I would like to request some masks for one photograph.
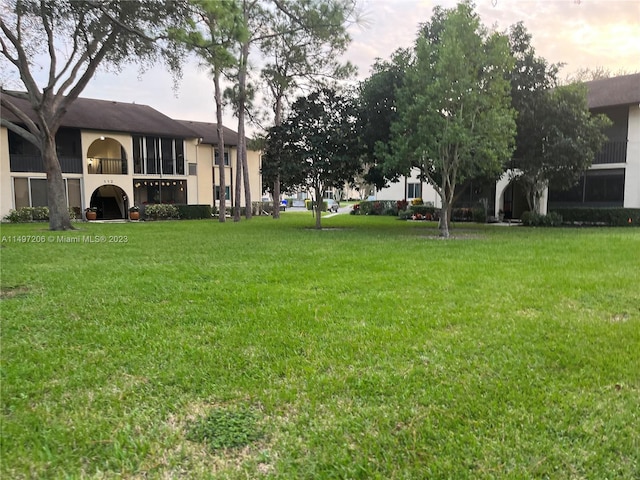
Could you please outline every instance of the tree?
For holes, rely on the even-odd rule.
[[[179,72],[181,53],[178,48],[166,48],[166,42],[158,41],[166,36],[168,29],[182,25],[187,17],[183,2],[157,2],[152,0],[100,2],[63,0],[15,0],[4,4],[0,17],[0,48],[4,61],[19,77],[22,91],[1,90],[0,105],[19,119],[16,123],[1,118],[1,124],[35,145],[41,151],[47,179],[51,230],[72,229],[66,202],[66,195],[60,164],[57,157],[55,137],[67,109],[78,97],[101,65],[117,68],[128,62],[152,62],[162,55],[173,72]],[[18,108],[12,99],[28,100],[35,114],[31,115]],[[37,72],[41,65],[48,63],[44,69],[46,77],[40,85]]]
[[[553,88],[546,91],[537,105],[531,115],[523,115],[519,123],[520,128],[518,150],[515,177],[524,190],[530,211],[540,212],[540,200],[545,188],[565,190],[575,185],[585,170],[590,167],[594,157],[601,149],[607,138],[603,131],[612,123],[604,114],[592,115],[588,109],[586,97],[587,90],[585,84],[575,84]]]
[[[568,84],[598,80],[638,73],[638,70],[634,70],[620,69],[615,72],[602,66],[598,66],[594,68],[585,67],[587,68],[581,68],[571,74],[567,75],[562,83],[564,84]]]
[[[468,178],[489,172],[499,172],[511,153],[515,129],[514,112],[510,106],[508,75],[513,65],[506,36],[488,31],[481,23],[470,2],[466,1],[449,10],[436,7],[431,21],[423,25],[415,50],[415,61],[407,71],[405,86],[401,89],[398,104],[399,120],[393,124],[393,155],[387,161],[400,163],[407,159],[411,166],[419,167],[442,201],[440,236],[449,237],[449,214],[457,185]]]
[[[379,189],[386,187],[389,181],[395,181],[401,174],[409,174],[396,162],[385,162],[391,155],[392,124],[398,120],[398,93],[404,84],[406,71],[412,60],[411,50],[406,49],[398,49],[392,56],[391,61],[384,61],[377,59],[372,68],[372,75],[359,85],[358,109],[364,154],[365,172],[362,179],[365,184],[370,184]]]
[[[302,89],[310,89],[322,87],[328,81],[348,78],[355,70],[349,63],[343,64],[336,60],[347,49],[350,39],[345,27],[355,14],[355,0],[323,1],[314,2],[308,0],[288,3],[277,0],[273,0],[276,7],[270,19],[270,29],[259,38],[260,48],[267,62],[262,70],[262,79],[272,100],[274,118],[273,122],[276,127],[282,124],[287,97]],[[272,165],[263,163],[263,175],[268,174],[274,200],[273,211],[273,218],[279,218],[279,200],[281,188],[280,165],[279,159],[271,157],[264,160]]]
[[[314,192],[315,206],[316,228],[321,230],[321,217],[323,196],[327,188],[341,188],[347,182],[351,181],[361,168],[356,119],[356,110],[353,100],[325,87],[297,100],[292,107],[292,112],[280,126],[274,126],[269,133],[265,155],[267,160],[278,159],[282,178],[286,185],[306,188]]]
[[[191,0],[195,8],[194,16],[196,23],[187,31],[175,31],[174,35],[196,53],[211,70],[214,86],[214,95],[216,106],[216,124],[218,140],[217,151],[219,162],[219,222],[226,222],[226,180],[224,158],[225,145],[224,140],[223,111],[223,95],[220,81],[224,71],[236,64],[232,49],[236,41],[241,41],[248,36],[241,10],[235,0]]]
[[[515,62],[511,75],[511,90],[512,106],[518,112],[517,121],[516,149],[514,155],[515,168],[512,173],[514,179],[524,189],[530,211],[539,212],[541,196],[547,187],[562,190],[572,187],[579,180],[580,176],[591,164],[606,138],[603,131],[609,123],[604,115],[590,115],[586,99],[586,88],[579,84],[558,87],[558,73],[560,65],[548,64],[545,59],[536,56],[531,43],[531,37],[521,22],[511,27],[509,34],[510,46]]]

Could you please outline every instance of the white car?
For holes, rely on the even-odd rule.
[[[339,203],[337,202],[333,199],[326,199],[323,201],[327,203],[327,211],[335,213],[338,211],[339,207]]]

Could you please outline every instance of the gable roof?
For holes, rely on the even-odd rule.
[[[200,122],[185,120],[176,120],[186,128],[190,129],[197,133],[196,137],[201,138],[203,144],[217,145],[219,140],[217,132],[217,123]],[[234,146],[238,146],[238,133],[223,125],[224,145]]]
[[[636,104],[640,104],[640,73],[632,74],[585,82],[588,89],[587,98],[589,108],[595,108]]]
[[[95,130],[187,138],[199,137],[193,130],[148,106],[138,104],[82,98],[77,98],[68,108],[62,119],[61,127],[76,128],[86,130]],[[35,120],[35,114],[28,100],[11,98],[11,101],[31,118]],[[4,108],[1,116],[11,121],[19,123],[18,119]]]

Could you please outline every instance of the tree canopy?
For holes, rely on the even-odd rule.
[[[327,188],[342,188],[346,182],[351,182],[361,168],[355,105],[351,98],[340,94],[331,89],[323,88],[297,100],[293,105],[291,113],[282,124],[271,129],[267,138],[267,146],[264,156],[264,163],[269,166],[263,170],[263,176],[274,176],[279,173],[284,185],[290,188],[303,188],[313,192],[315,198],[316,228],[321,229],[322,199]]]
[[[559,65],[549,65],[545,59],[537,56],[531,44],[531,37],[521,22],[511,28],[509,33],[510,45],[515,64],[510,76],[512,105],[518,113],[514,171],[510,172],[524,190],[530,211],[540,212],[540,200],[544,191],[548,187],[558,190],[565,190],[575,185],[581,175],[590,165],[606,139],[603,131],[610,123],[605,115],[592,115],[588,109],[585,84],[558,85],[558,75]]]
[[[365,184],[370,184],[379,189],[387,186],[388,182],[396,180],[400,175],[408,173],[402,167],[393,162],[384,162],[391,155],[392,124],[398,120],[398,92],[404,85],[406,71],[412,59],[412,51],[405,49],[398,49],[392,56],[390,62],[378,59],[372,68],[372,75],[362,82],[359,87],[358,110],[361,129],[365,167],[363,178]]]
[[[499,172],[511,155],[515,130],[515,113],[510,104],[510,87],[508,76],[513,64],[506,36],[487,30],[481,23],[470,2],[463,2],[453,9],[435,8],[431,21],[423,25],[416,45],[414,61],[407,71],[404,87],[400,91],[398,103],[398,119],[393,126],[393,151],[386,161],[397,166],[419,167],[443,201],[440,226],[442,236],[449,237],[449,213],[457,184],[468,178],[489,172]]]

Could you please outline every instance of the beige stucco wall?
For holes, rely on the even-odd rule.
[[[407,182],[408,183],[422,183],[422,199],[424,203],[430,203],[437,208],[441,208],[441,199],[431,184],[427,182],[421,182],[419,178],[420,170],[417,168],[413,168],[409,177],[402,176],[398,181],[389,183],[387,187],[383,189],[375,191],[375,200],[401,200],[405,199],[405,177]]]
[[[11,183],[8,140],[8,132],[6,127],[0,127],[0,217],[7,215],[14,205],[13,190]]]
[[[129,200],[129,206],[133,205],[134,193],[133,178],[157,178],[157,174],[146,176],[133,173],[133,142],[132,135],[105,131],[81,131],[83,174],[64,174],[64,178],[81,178],[82,209],[89,206],[93,192],[103,185],[117,186],[124,191]],[[214,189],[212,170],[214,146],[201,144],[195,139],[185,139],[185,176],[172,176],[163,178],[187,181],[187,203],[192,204],[204,204],[213,205]],[[127,158],[127,174],[88,174],[88,152],[93,142],[101,142],[100,137],[112,139],[124,148]],[[14,206],[14,198],[12,184],[12,177],[46,178],[45,173],[10,173],[10,167],[7,129],[3,126],[0,130],[0,216],[5,217]],[[261,193],[260,152],[249,151],[247,156],[250,173],[250,187],[253,201],[259,201]],[[237,150],[233,147],[229,149],[231,166],[225,168],[227,185],[235,185],[235,167],[237,155]],[[93,148],[100,150],[100,154],[110,158],[120,158],[120,151],[111,142],[111,148],[102,149],[98,144]],[[197,176],[188,175],[188,163],[197,163]],[[219,183],[219,174],[216,167],[215,175],[216,183]],[[245,200],[243,193],[241,203],[244,207]]]
[[[213,205],[215,192],[214,185],[220,185],[219,168],[216,164],[214,171],[214,152],[215,146],[208,144],[188,144],[187,153],[190,158],[189,163],[197,163],[197,178],[189,177],[193,184],[193,188],[188,193],[190,203],[206,204]],[[254,151],[247,151],[247,160],[249,171],[249,181],[252,201],[259,201],[261,195],[260,152]],[[236,147],[229,147],[229,166],[225,167],[225,184],[232,187],[232,198],[235,191],[236,181],[236,173],[237,151]],[[241,206],[245,205],[244,192],[241,196]],[[231,201],[227,201],[227,205],[231,205]]]
[[[133,205],[133,154],[133,144],[131,135],[102,131],[81,131],[81,139],[83,162],[83,209],[89,206],[93,192],[100,187],[104,185],[110,185],[119,187],[124,191],[130,201],[129,206]],[[91,145],[95,142],[101,142],[100,137],[112,139],[119,143],[124,148],[127,158],[127,175],[88,174],[88,159],[87,154]],[[115,158],[120,157],[120,151],[114,151],[110,154]]]
[[[640,208],[640,105],[633,105],[629,107],[627,157],[625,181],[624,207],[629,208]]]

